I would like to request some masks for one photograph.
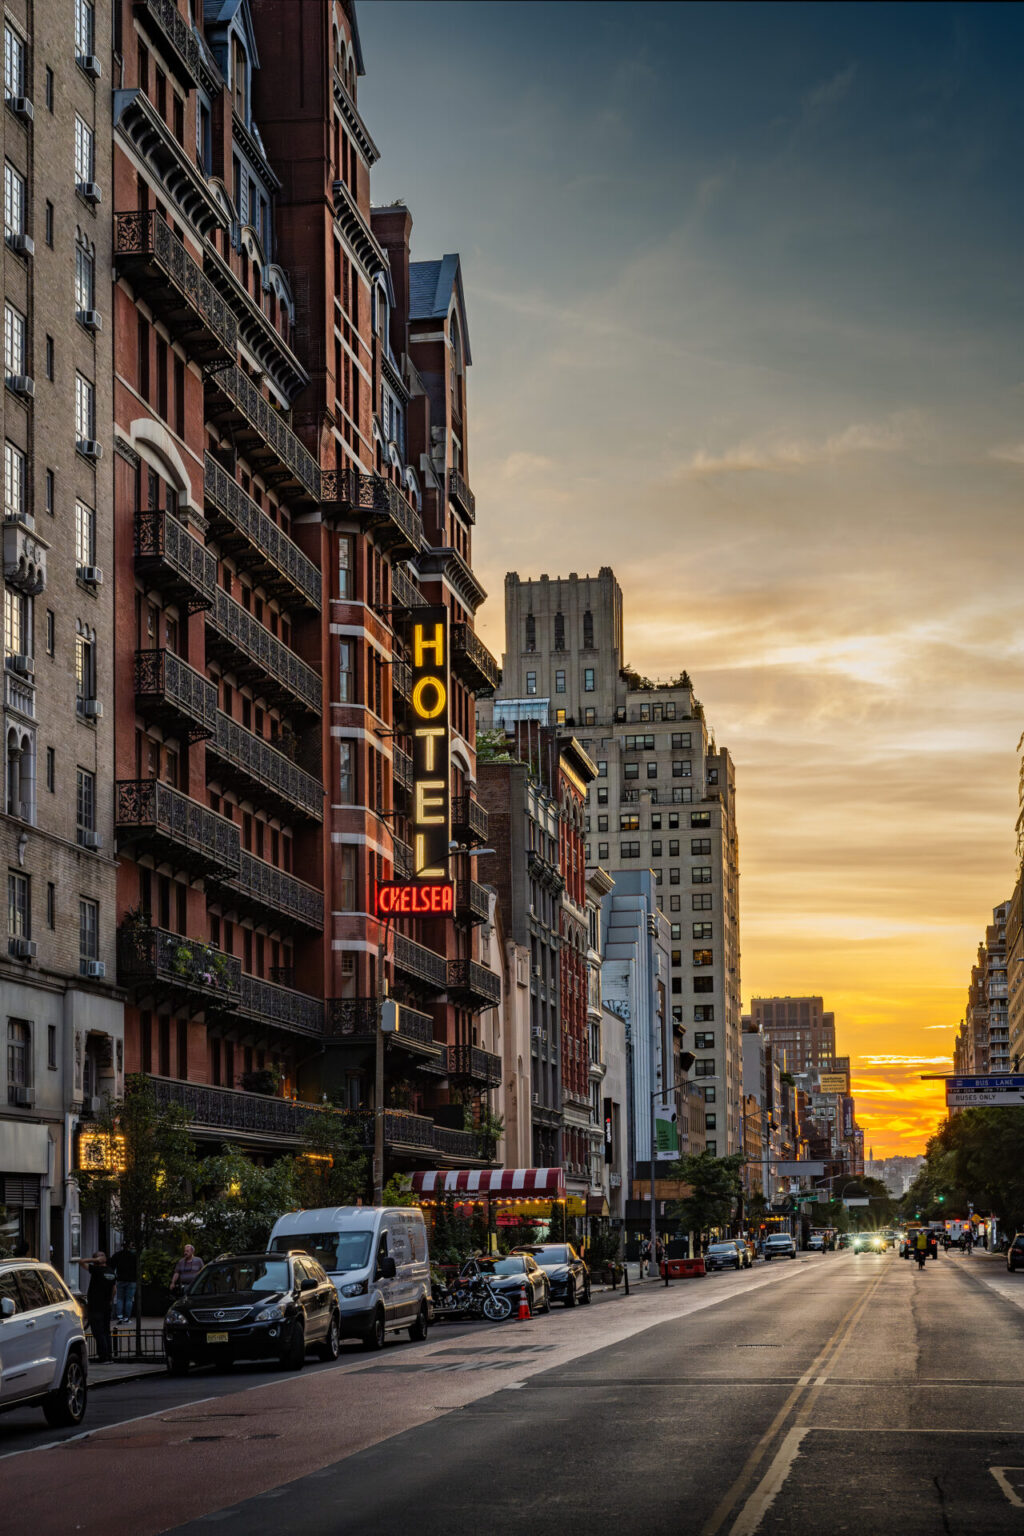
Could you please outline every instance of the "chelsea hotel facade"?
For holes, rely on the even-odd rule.
[[[479,928],[494,917],[473,872],[473,850],[487,842],[487,816],[475,797],[475,701],[498,685],[498,666],[473,631],[483,592],[473,573],[466,372],[472,358],[458,256],[412,261],[410,211],[370,206],[376,147],[357,105],[363,62],[354,3],[320,0],[39,0],[6,8],[35,97],[34,122],[7,102],[7,140],[28,140],[20,189],[8,171],[6,294],[28,325],[37,374],[55,365],[57,385],[18,394],[6,377],[7,461],[4,537],[8,907],[4,1002],[28,1029],[26,1079],[46,1079],[47,1049],[61,1056],[65,1124],[87,1120],[100,1087],[117,1092],[126,1073],[148,1073],[161,1100],[185,1105],[199,1140],[232,1140],[269,1155],[297,1144],[305,1119],[328,1097],[349,1111],[371,1145],[376,1017],[383,985],[404,1007],[385,1059],[385,1167],[486,1167],[495,1150],[481,1129],[501,1065],[493,1046],[501,978],[479,962]],[[443,790],[432,790],[446,833],[440,873],[454,884],[454,914],[377,921],[377,882],[416,875],[425,798],[413,734],[415,615],[448,652]],[[65,418],[77,420],[53,517],[42,510],[53,489],[43,456],[64,452],[46,417],[55,387],[70,389]],[[52,670],[40,665],[52,638],[37,570],[46,557],[62,588]],[[73,9],[61,57],[44,63],[44,19]],[[0,1117],[37,1121],[37,1106],[3,1092]],[[90,1083],[82,1081],[90,1028],[106,1033]],[[84,1024],[49,1005],[67,993],[86,995]],[[58,882],[59,945],[47,931],[46,888]],[[59,793],[47,798],[35,766],[53,753]],[[20,217],[36,254],[12,244],[11,196]],[[76,946],[72,891],[90,904]],[[65,1176],[75,1157],[71,1134],[54,1152]],[[33,284],[41,260],[68,280]],[[31,140],[45,129],[55,146],[32,159]],[[34,682],[22,659],[36,649]]]

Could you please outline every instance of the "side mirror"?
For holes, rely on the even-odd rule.
[[[307,1277],[302,1280],[300,1287],[300,1292],[308,1292],[317,1288],[317,1281],[311,1277]]]
[[[15,1301],[10,1297],[6,1296],[0,1299],[0,1320],[6,1320],[15,1315],[16,1311]]]
[[[387,1279],[394,1279],[397,1273],[395,1259],[390,1256],[383,1256],[379,1263],[379,1272],[380,1278]]]

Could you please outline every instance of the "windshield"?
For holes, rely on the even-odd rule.
[[[290,1285],[287,1260],[262,1259],[230,1260],[209,1265],[201,1272],[189,1290],[190,1296],[219,1296],[244,1293],[276,1293],[288,1290]]]
[[[541,1251],[534,1255],[537,1263],[542,1266],[547,1267],[562,1265],[569,1263],[572,1257],[571,1251],[565,1247],[555,1247]]]
[[[329,1273],[345,1272],[366,1267],[369,1262],[370,1249],[373,1235],[368,1229],[342,1232],[293,1233],[275,1238],[272,1244],[274,1251],[300,1250],[312,1256]]]
[[[521,1257],[510,1257],[494,1260],[484,1259],[477,1261],[480,1272],[485,1274],[502,1275],[521,1274],[525,1269],[525,1260]]]
[[[708,1252],[718,1253],[735,1252],[735,1245],[727,1242],[723,1242],[710,1245]]]

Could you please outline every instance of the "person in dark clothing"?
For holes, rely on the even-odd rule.
[[[116,1282],[116,1275],[102,1251],[97,1251],[86,1267],[90,1275],[86,1298],[89,1327],[96,1342],[97,1351],[96,1364],[110,1362],[112,1347],[110,1330],[112,1301]]]
[[[111,1257],[111,1264],[116,1276],[116,1286],[114,1312],[114,1322],[129,1322],[133,1315],[137,1281],[137,1254],[131,1247],[122,1247]]]

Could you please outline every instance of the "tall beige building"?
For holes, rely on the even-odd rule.
[[[610,568],[602,567],[597,576],[521,578],[514,572],[505,576],[506,636],[502,686],[482,718],[527,733],[533,721],[571,726],[599,771],[588,793],[587,862],[610,871],[651,867],[671,935],[670,999],[673,1022],[696,1057],[693,1075],[700,1081],[707,1105],[707,1148],[719,1154],[743,1150],[738,865],[734,767],[727,751],[717,747],[688,674],[680,671],[670,683],[654,683],[626,666],[622,592]]]

